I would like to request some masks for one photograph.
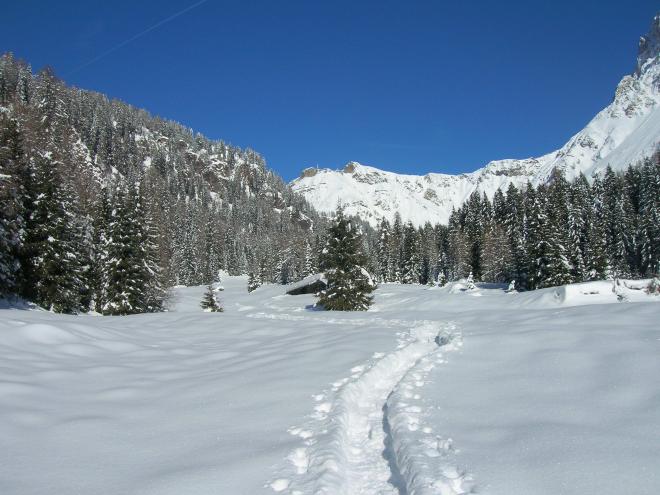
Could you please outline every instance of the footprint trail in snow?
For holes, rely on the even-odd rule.
[[[327,392],[313,397],[316,402],[311,418],[304,426],[291,428],[289,432],[302,440],[302,446],[290,452],[285,465],[269,485],[274,491],[294,495],[312,494],[337,495],[419,495],[428,494],[453,495],[473,493],[474,485],[470,477],[454,465],[451,439],[437,437],[423,422],[425,409],[419,392],[428,374],[437,363],[444,362],[443,353],[460,347],[461,339],[453,323],[424,322],[406,332],[400,332],[398,349],[388,354],[375,353],[368,363],[352,368],[350,377],[335,382]]]

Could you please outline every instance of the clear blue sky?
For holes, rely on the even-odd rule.
[[[195,0],[19,1],[4,2],[0,19],[0,48],[27,60],[36,69],[49,64],[69,84],[98,91],[184,124],[208,136],[260,151],[270,165],[288,181],[305,166],[340,167],[349,159],[404,173],[469,172],[492,159],[533,157],[556,149],[610,101],[619,78],[633,70],[639,36],[645,34],[658,7],[657,0],[611,1],[503,1],[497,2],[397,1],[226,1],[208,0],[118,48],[136,35],[199,1]]]

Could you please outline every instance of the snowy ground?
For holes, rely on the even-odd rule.
[[[264,287],[248,295],[244,278],[228,278],[222,293],[226,313],[203,313],[198,307],[204,288],[177,288],[172,313],[126,317],[60,316],[38,311],[0,309],[0,494],[253,494],[257,493],[324,494],[444,494],[475,493],[498,495],[660,494],[660,298],[624,288],[630,302],[618,303],[609,283],[584,284],[511,295],[496,287],[466,293],[459,284],[440,289],[385,284],[377,290],[375,307],[367,313],[331,313],[311,310],[312,296],[286,296],[282,287]]]

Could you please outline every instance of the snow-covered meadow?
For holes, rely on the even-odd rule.
[[[375,304],[368,312],[334,313],[313,310],[313,296],[286,296],[282,286],[265,286],[248,295],[245,277],[226,278],[221,296],[225,313],[205,313],[198,307],[205,287],[177,289],[169,313],[119,317],[69,316],[17,309],[0,309],[0,494],[255,494],[262,493],[383,494],[444,494],[475,493],[502,495],[660,494],[660,298],[623,286],[628,302],[618,302],[609,282],[582,284],[523,293],[507,293],[496,285],[466,292],[460,283],[438,288],[384,284],[376,292]]]

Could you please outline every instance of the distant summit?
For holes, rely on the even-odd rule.
[[[510,183],[521,186],[528,182],[535,184],[547,181],[553,169],[560,169],[569,180],[582,173],[589,177],[602,172],[609,166],[618,171],[658,152],[660,145],[660,14],[654,17],[648,34],[640,38],[636,68],[633,74],[624,76],[615,91],[613,100],[560,149],[537,158],[496,160],[472,173],[453,175],[431,173],[423,176],[396,174],[350,161],[341,171],[314,168],[304,170],[300,177],[291,183],[294,190],[303,194],[318,211],[332,212],[340,202],[347,213],[357,215],[374,225],[383,217],[392,221],[397,211],[405,222],[409,220],[419,226],[428,221],[446,223],[453,208],[457,208],[477,189],[491,197],[498,188],[506,189]]]

